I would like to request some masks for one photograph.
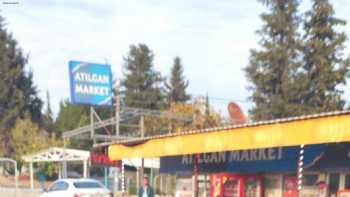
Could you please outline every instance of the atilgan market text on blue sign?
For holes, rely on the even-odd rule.
[[[74,104],[100,105],[112,105],[112,81],[111,66],[104,64],[90,63],[78,61],[70,61],[69,64],[70,89],[71,101]]]

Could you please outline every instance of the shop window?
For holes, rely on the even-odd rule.
[[[345,189],[350,189],[350,175],[346,175],[345,178]]]
[[[318,175],[316,174],[306,174],[303,176],[303,180],[302,182],[303,186],[316,186],[317,184],[318,179]]]
[[[329,188],[330,194],[336,194],[339,188],[339,173],[331,173],[329,179]]]
[[[285,176],[284,178],[283,193],[283,197],[297,197],[299,196],[298,185],[298,178],[295,176]]]
[[[274,189],[279,188],[280,184],[279,183],[279,177],[270,176],[266,176],[265,178],[264,176],[264,186],[265,188]]]
[[[271,175],[273,176],[265,176],[263,181],[264,185],[264,196],[267,197],[281,197],[281,180],[281,176],[275,176]]]
[[[238,179],[228,179],[223,185],[223,196],[226,197],[239,197],[240,193],[239,195],[239,184],[240,184]]]
[[[245,181],[244,192],[244,196],[247,197],[258,197],[260,192],[259,191],[259,182],[256,180],[247,180]]]

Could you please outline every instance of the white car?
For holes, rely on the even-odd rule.
[[[112,197],[112,194],[104,185],[97,181],[92,179],[61,179],[56,181],[39,197]]]

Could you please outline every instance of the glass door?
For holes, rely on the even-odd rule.
[[[284,178],[284,183],[283,196],[286,197],[298,197],[299,194],[298,189],[298,181],[297,177],[291,176],[287,176],[285,177]]]
[[[260,192],[260,188],[259,181],[255,179],[248,179],[245,181],[244,188],[244,197],[259,197]]]
[[[232,177],[223,177],[223,197],[240,197],[240,180],[236,178]]]

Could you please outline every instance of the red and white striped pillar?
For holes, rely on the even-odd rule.
[[[298,170],[297,174],[298,178],[298,186],[299,196],[301,196],[302,186],[303,171],[304,157],[304,144],[300,145],[299,159],[298,164]]]

